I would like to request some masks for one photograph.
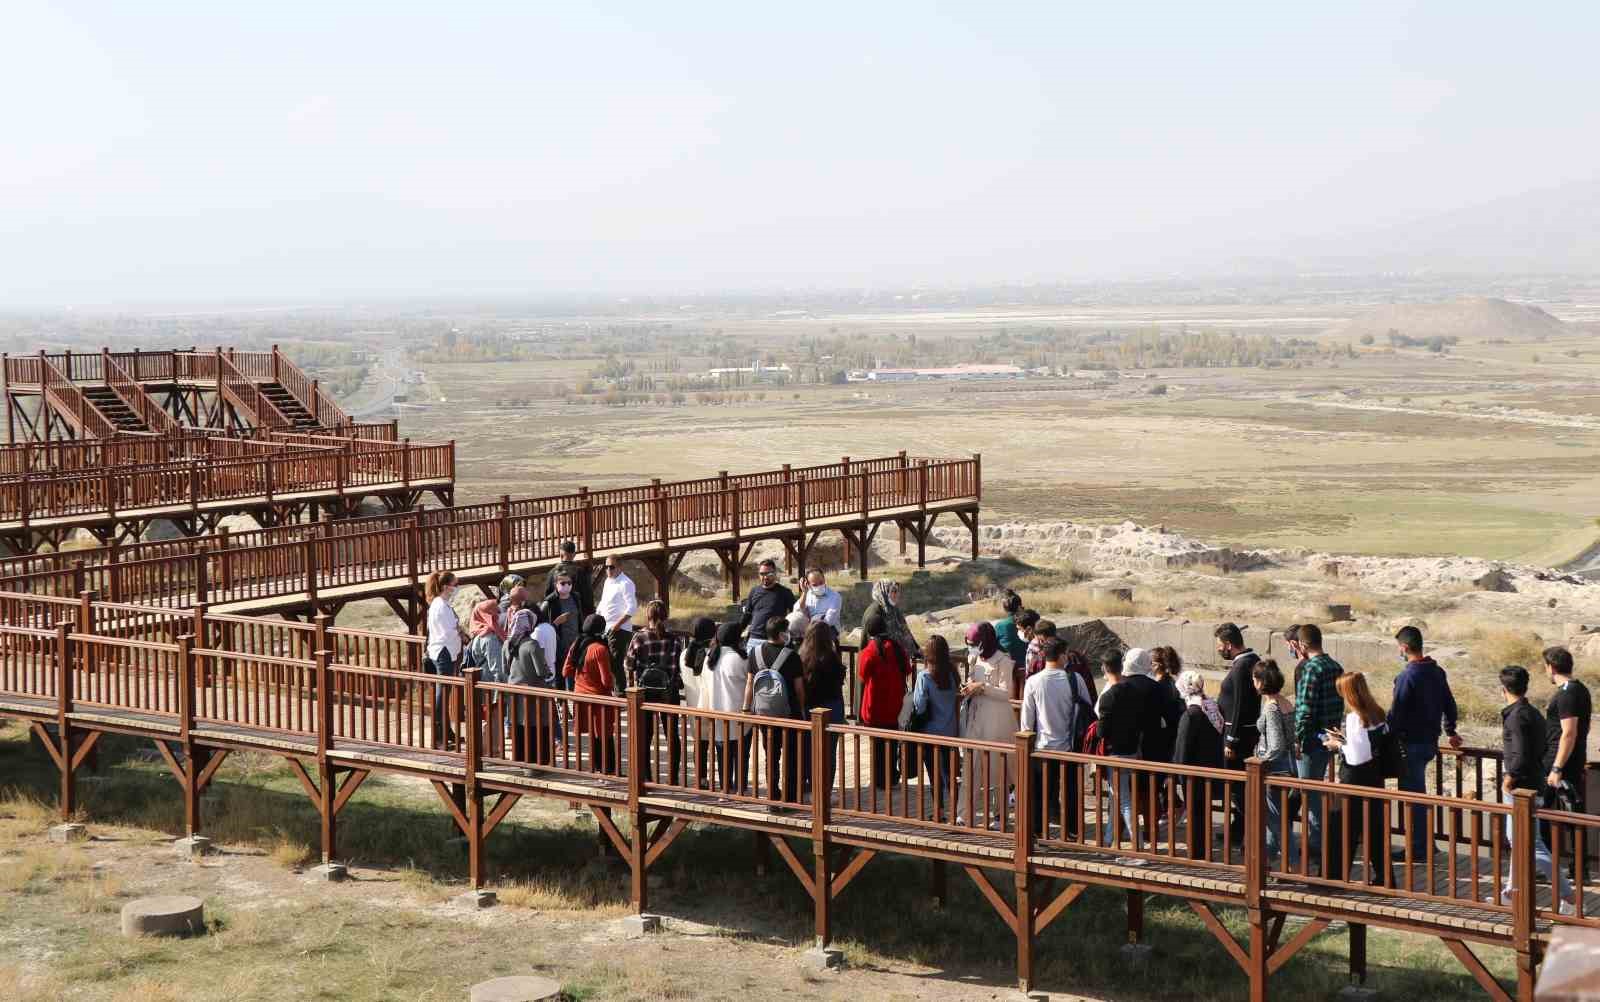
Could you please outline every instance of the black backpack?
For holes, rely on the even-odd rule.
[[[653,657],[648,659],[640,659],[635,681],[636,685],[642,690],[642,698],[648,702],[669,702],[677,688],[677,667],[670,658]]]

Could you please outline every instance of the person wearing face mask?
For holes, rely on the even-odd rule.
[[[542,609],[542,619],[554,628],[556,635],[556,647],[553,665],[565,665],[568,653],[578,638],[584,616],[572,577],[561,574],[556,580],[554,593],[545,600]],[[572,682],[562,675],[558,687],[571,690]]]
[[[838,592],[826,585],[824,576],[820,571],[812,570],[806,576],[807,586],[800,599],[800,612],[805,614],[807,622],[820,622],[825,623],[837,631],[840,624],[840,615],[842,608],[842,598]]]
[[[425,579],[424,594],[428,603],[427,624],[428,639],[423,667],[424,673],[457,678],[461,673],[464,633],[459,618],[451,604],[458,587],[456,575],[449,571],[434,571]],[[435,686],[433,698],[432,742],[435,748],[455,748],[460,739],[452,723],[459,717],[459,697],[452,691],[447,701],[445,686]]]
[[[595,611],[592,583],[592,573],[589,563],[576,560],[576,542],[568,538],[560,544],[561,560],[547,575],[544,598],[548,598],[556,594],[557,583],[562,576],[566,577],[572,585],[572,594],[577,601],[580,613],[579,621]]]

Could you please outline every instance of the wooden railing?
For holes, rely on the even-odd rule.
[[[180,431],[179,423],[166,412],[152,396],[146,392],[138,381],[115,361],[108,349],[103,348],[101,369],[106,383],[129,408],[139,417],[150,431],[160,434],[174,433]]]
[[[50,473],[24,473],[12,478],[0,478],[0,521],[30,522],[50,518],[177,506],[195,507],[220,501],[261,498],[269,501],[276,495],[304,492],[343,492],[378,486],[454,480],[454,450],[452,445],[370,442],[362,440],[321,439],[318,445],[226,439],[185,440],[189,446],[203,445],[203,453],[172,461],[135,465],[122,464]],[[151,439],[137,448],[159,449],[168,443]],[[109,448],[115,455],[117,439]]]
[[[236,408],[253,427],[260,429],[275,429],[292,427],[292,423],[259,388],[255,380],[237,368],[231,360],[239,356],[224,352],[220,347],[214,354],[214,361],[218,390],[221,395]]]
[[[42,394],[47,405],[74,427],[79,438],[107,438],[117,434],[117,429],[99,412],[70,378],[57,370],[41,351],[39,358]],[[94,358],[98,363],[98,357],[78,355],[72,359]]]
[[[217,603],[316,593],[317,588],[367,584],[442,570],[521,567],[559,559],[561,541],[574,539],[583,553],[649,546],[669,547],[709,535],[735,539],[776,526],[805,526],[839,514],[869,518],[893,510],[978,497],[977,459],[928,462],[883,471],[763,484],[761,475],[730,479],[728,489],[670,496],[665,490],[632,500],[595,503],[595,498],[621,495],[637,489],[463,507],[234,535],[220,541],[214,537],[0,560],[0,588],[68,594],[86,588],[102,594],[178,607],[197,601]],[[393,472],[393,456],[400,455],[405,483],[453,474],[453,446],[412,446],[397,453],[383,443],[363,443],[361,452],[339,453],[341,485],[359,484]]]
[[[277,345],[273,345],[265,363],[266,375],[258,375],[261,363],[256,357],[259,353],[251,353],[250,368],[245,370],[254,378],[271,380],[279,383],[293,395],[319,423],[334,426],[349,424],[350,419],[347,413],[294,363],[282,355]]]

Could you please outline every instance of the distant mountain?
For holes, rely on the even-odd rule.
[[[1322,271],[1370,274],[1376,272],[1562,273],[1569,274],[1600,273],[1600,177],[1379,227],[1371,227],[1299,241],[1278,255],[1262,255],[1256,262],[1273,259],[1303,273]]]
[[[1531,340],[1541,336],[1558,337],[1572,333],[1571,327],[1538,307],[1489,298],[1468,298],[1450,302],[1414,304],[1390,304],[1371,309],[1331,329],[1328,333],[1358,337],[1368,333],[1381,342],[1391,330],[1412,338],[1457,337],[1466,340],[1504,339],[1511,340]]]

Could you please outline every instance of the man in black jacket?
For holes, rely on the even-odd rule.
[[[579,619],[585,618],[595,611],[592,574],[588,563],[576,560],[576,542],[569,539],[560,544],[562,560],[548,572],[544,597],[548,599],[555,594],[557,581],[562,576],[568,577],[573,583],[573,597],[577,600],[580,612]]]
[[[1503,749],[1504,759],[1503,788],[1508,797],[1516,788],[1539,792],[1543,787],[1547,740],[1546,721],[1526,699],[1530,673],[1520,666],[1507,666],[1500,671],[1500,680],[1506,705],[1502,710]],[[1549,879],[1553,870],[1551,855],[1539,827],[1534,825],[1533,848],[1536,874]],[[1571,886],[1562,872],[1556,876],[1557,890],[1562,902],[1559,907],[1562,914],[1572,914]],[[1502,903],[1510,904],[1512,892],[1509,877],[1506,890],[1502,892]],[[1507,825],[1507,842],[1514,840],[1513,826]]]
[[[1108,756],[1127,759],[1141,759],[1147,736],[1159,730],[1163,723],[1166,698],[1162,687],[1153,677],[1149,650],[1134,648],[1125,653],[1120,671],[1113,671],[1111,664],[1106,666],[1105,678],[1108,687],[1099,701],[1099,733],[1105,741]],[[1125,830],[1125,837],[1131,838],[1136,797],[1132,785],[1136,774],[1142,779],[1149,774],[1126,768],[1116,768],[1119,811]],[[1101,844],[1111,845],[1114,826],[1109,819],[1104,827]],[[1153,819],[1153,813],[1145,804],[1139,804],[1140,811]]]
[[[1241,629],[1230,621],[1217,626],[1214,632],[1218,657],[1228,664],[1228,670],[1220,685],[1217,702],[1224,720],[1224,768],[1243,769],[1245,760],[1252,755],[1259,737],[1258,722],[1260,711],[1260,698],[1254,684],[1253,671],[1260,658],[1253,650],[1245,646]],[[1235,840],[1242,838],[1245,812],[1243,784],[1233,784],[1231,826]]]

